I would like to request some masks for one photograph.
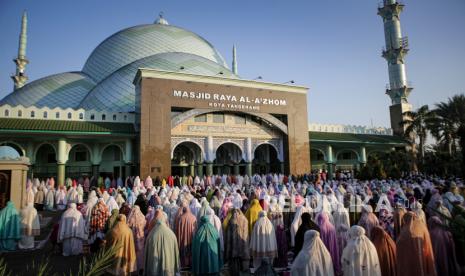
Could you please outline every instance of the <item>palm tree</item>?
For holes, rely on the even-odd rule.
[[[450,102],[442,102],[436,105],[436,109],[431,111],[431,118],[426,122],[427,126],[431,133],[434,138],[440,143],[446,146],[447,152],[449,156],[452,156],[457,137],[457,129],[456,118],[452,111]]]
[[[432,115],[429,109],[428,105],[424,105],[415,111],[407,111],[403,113],[404,120],[400,123],[405,129],[405,136],[411,143],[413,147],[416,143],[417,138],[419,139],[419,143],[421,162],[424,158],[425,147],[425,143],[428,131],[428,127],[427,122],[431,121]]]
[[[463,173],[465,173],[465,97],[464,93],[459,95],[456,95],[451,98],[449,98],[448,103],[450,109],[451,117],[454,118],[454,123],[456,130],[456,135],[459,139],[459,143],[462,155],[462,163]]]

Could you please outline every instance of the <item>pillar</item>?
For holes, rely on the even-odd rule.
[[[237,164],[235,164],[233,168],[233,174],[235,175],[239,175],[240,173],[239,165]]]
[[[284,162],[280,162],[280,173],[283,174],[284,174],[285,166]]]
[[[57,184],[60,185],[64,185],[65,183],[65,168],[66,170],[65,164],[57,164]]]
[[[246,173],[248,176],[252,176],[252,164],[251,162],[247,162],[246,165]]]
[[[360,162],[360,167],[363,167],[367,162],[366,148],[363,145],[361,148],[360,146],[359,159],[360,157],[359,164]]]
[[[190,174],[193,178],[195,175],[195,163],[194,165],[193,163],[189,165],[189,176]]]
[[[328,179],[332,179],[333,177],[333,171],[334,173],[333,166],[334,162],[333,159],[333,150],[331,145],[327,145],[326,152],[326,161],[328,168]]]
[[[125,177],[131,176],[131,169],[132,165],[130,163],[126,163],[124,167],[125,169]],[[124,177],[123,180],[124,182]]]
[[[203,177],[203,164],[198,164],[197,169],[197,174],[199,177]]]
[[[57,156],[58,154],[57,163],[57,184],[60,185],[64,185],[65,183],[65,165],[68,159],[67,152],[66,147],[67,149],[67,145],[66,140],[62,139],[61,138],[58,142],[58,151]]]
[[[206,164],[206,175],[208,176],[212,176],[213,174],[213,164],[209,162],[209,163]]]
[[[92,164],[92,175],[97,178],[98,178],[99,174],[99,166],[101,165],[97,164]]]

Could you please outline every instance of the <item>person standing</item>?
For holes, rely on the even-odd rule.
[[[134,241],[132,232],[126,223],[126,215],[118,215],[116,224],[107,234],[105,239],[106,243],[106,248],[111,248],[116,247],[116,253],[114,257],[114,262],[112,267],[107,270],[107,272],[113,275],[130,275],[137,270],[136,263],[136,253]]]
[[[304,235],[304,242],[302,248],[294,260],[291,269],[291,276],[314,275],[318,275],[333,276],[334,274],[333,264],[329,252],[324,244],[320,238],[319,232],[314,230],[307,230]]]
[[[21,229],[20,224],[20,217],[15,207],[13,202],[8,201],[7,205],[0,212],[0,251],[4,250],[9,251],[16,250],[17,244],[21,237],[20,230]]]
[[[20,211],[21,219],[22,237],[17,246],[21,249],[30,249],[34,248],[34,236],[40,235],[40,226],[39,217],[37,211],[34,207],[32,203],[29,203]]]
[[[342,268],[344,276],[381,276],[380,266],[377,252],[375,247],[368,237],[365,234],[365,228],[355,225],[349,229],[349,239],[347,246],[344,248],[342,256]]]
[[[396,244],[397,268],[398,275],[434,276],[436,275],[435,265],[432,245],[429,233],[425,223],[417,217],[414,212],[407,212],[403,217],[403,225]]]
[[[233,210],[230,211],[231,216],[226,226],[224,240],[225,260],[228,264],[232,275],[238,275],[242,271],[249,268],[249,263],[248,234],[248,222],[240,209],[240,205],[236,204]]]
[[[162,220],[158,220],[152,231],[149,234],[146,240],[144,255],[144,273],[148,276],[173,276],[180,272],[180,265],[178,244],[174,233]]]
[[[192,240],[195,232],[196,226],[196,218],[191,212],[190,207],[183,207],[181,212],[182,212],[177,221],[176,230],[176,235],[179,245],[179,250],[181,262],[181,267],[190,267],[192,259]]]
[[[137,267],[139,271],[143,269],[144,263],[144,259],[143,255],[144,251],[144,245],[145,237],[144,232],[146,224],[146,220],[145,217],[140,210],[139,206],[135,205],[132,209],[129,215],[127,224],[132,231],[137,254]]]
[[[255,224],[253,229],[252,234],[250,241],[250,247],[251,253],[253,260],[254,271],[258,268],[264,259],[271,264],[273,263],[273,259],[277,257],[277,243],[276,239],[275,230],[272,223],[268,218],[265,211],[261,211],[259,214],[259,218]]]
[[[199,226],[192,243],[192,254],[193,258],[192,265],[192,273],[195,275],[219,275],[223,264],[221,249],[221,243],[218,231],[210,221],[210,219],[207,215],[200,218]]]
[[[85,222],[83,218],[81,213],[78,211],[75,203],[71,203],[69,207],[63,214],[60,223],[59,228],[58,239],[58,243],[63,243],[63,256],[78,255],[82,253],[82,247],[83,241],[87,238],[85,234]]]

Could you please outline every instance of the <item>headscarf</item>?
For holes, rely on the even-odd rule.
[[[307,211],[305,207],[303,206],[299,206],[296,210],[293,221],[290,228],[291,240],[291,246],[294,246],[295,244],[295,237],[296,233],[302,222],[301,219],[302,214],[306,212]]]
[[[110,231],[115,225],[117,223],[117,219],[119,215],[119,210],[117,209],[113,209],[110,216],[106,222],[106,232]]]
[[[379,221],[375,214],[373,212],[373,207],[369,205],[365,205],[362,209],[362,215],[358,223],[358,225],[364,228],[367,236],[371,238],[371,229],[376,226],[379,226]]]
[[[137,270],[136,263],[136,253],[134,241],[133,234],[131,230],[126,223],[126,215],[118,215],[117,218],[116,223],[106,236],[106,247],[110,248],[114,246],[118,248],[114,257],[114,261],[112,267],[109,268],[108,272],[114,275],[129,275]]]
[[[455,247],[455,244],[451,233],[445,228],[443,223],[440,218],[436,216],[429,217],[428,224],[429,231],[431,238],[432,246],[435,258],[435,263],[436,267],[437,275],[460,275],[460,269],[457,262]]]
[[[106,223],[110,215],[109,211],[103,200],[104,199],[99,199],[98,203],[96,204],[92,210],[89,228],[89,234],[92,235],[98,232],[104,232],[105,230]]]
[[[345,276],[359,276],[363,275],[370,276],[381,276],[380,264],[375,246],[365,234],[364,228],[354,225],[349,231],[349,235],[350,239],[346,247],[343,251],[342,258],[342,268]]]
[[[255,224],[252,233],[250,241],[250,246],[251,254],[253,258],[273,258],[277,257],[277,243],[275,234],[275,230],[272,223],[267,217],[265,211],[260,211],[259,218]]]
[[[20,212],[21,222],[22,234],[26,236],[36,236],[40,235],[40,223],[38,214],[32,203],[28,203]]]
[[[8,201],[7,205],[0,212],[0,250],[7,250],[11,251],[16,249],[16,245],[18,241],[21,237],[21,222],[20,217],[12,201]]]
[[[414,212],[407,212],[403,218],[403,225],[396,244],[397,266],[398,275],[436,275],[433,250],[429,233],[424,223],[419,220]]]
[[[221,251],[221,244],[219,235],[217,230],[210,222],[208,216],[203,216],[200,220],[199,227],[192,242],[192,248],[193,252],[192,271],[194,275],[204,275],[219,274],[221,270],[223,263]]]
[[[321,212],[317,218],[320,229],[320,235],[322,240],[326,246],[333,260],[334,270],[336,274],[339,274],[341,270],[339,253],[336,233],[335,228],[330,222],[328,214],[325,212]]]
[[[301,249],[302,249],[304,242],[305,233],[310,230],[314,230],[319,232],[320,230],[319,226],[311,219],[311,215],[308,213],[303,213],[301,217],[301,224],[299,227],[295,236],[294,255],[295,256],[297,256]]]
[[[258,220],[260,211],[262,211],[262,209],[257,199],[253,199],[251,203],[251,205],[245,214],[246,219],[247,217],[248,223],[248,227],[249,235],[251,235],[253,228],[257,220]]]
[[[144,271],[145,275],[175,275],[180,272],[179,252],[177,240],[175,235],[163,221],[158,220],[154,228],[147,237],[144,253]]]
[[[300,275],[318,275],[333,276],[334,274],[333,264],[329,252],[320,238],[319,232],[313,230],[309,230],[305,232],[304,239],[304,243],[302,249],[296,257],[292,265],[291,270],[291,275],[295,276]]]
[[[247,220],[240,210],[235,208],[236,209],[231,210],[231,217],[229,222],[226,227],[224,241],[224,258],[226,263],[231,263],[234,259],[239,259],[243,261],[249,260],[248,235],[248,222]],[[231,267],[232,275],[238,275],[239,271],[246,269],[245,267],[242,267],[242,263],[233,262]]]
[[[69,207],[63,214],[61,220],[59,224],[58,242],[62,242],[65,240],[73,238],[76,239],[85,240],[87,237],[85,233],[85,224],[81,213],[77,209],[75,203],[71,203]],[[81,253],[80,251],[76,253]]]
[[[191,212],[190,208],[186,207],[182,207],[182,213],[177,221],[176,225],[176,229],[175,233],[178,240],[179,246],[179,250],[181,262],[182,267],[190,266],[192,259],[192,242],[193,236],[195,232],[196,226],[196,218]]]
[[[396,276],[397,274],[396,265],[397,261],[396,252],[396,245],[388,233],[380,226],[377,226],[372,229],[372,235],[371,239],[377,251],[378,256],[381,270],[382,276]]]

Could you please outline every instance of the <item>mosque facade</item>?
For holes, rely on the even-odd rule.
[[[367,162],[367,156],[375,152],[388,151],[404,146],[404,140],[392,135],[392,130],[350,126],[307,124],[307,87],[243,79],[238,74],[235,47],[231,69],[218,51],[206,40],[197,34],[169,24],[162,16],[155,23],[131,27],[115,33],[98,45],[90,55],[81,71],[60,73],[29,82],[26,72],[27,17],[24,13],[17,57],[14,61],[17,69],[13,78],[14,90],[0,101],[0,146],[6,154],[0,158],[29,158],[29,175],[36,177],[56,177],[59,185],[64,183],[65,177],[94,176],[124,177],[130,175],[152,176],[220,174],[224,173],[247,174],[270,172],[302,174],[313,169],[357,169]]]

